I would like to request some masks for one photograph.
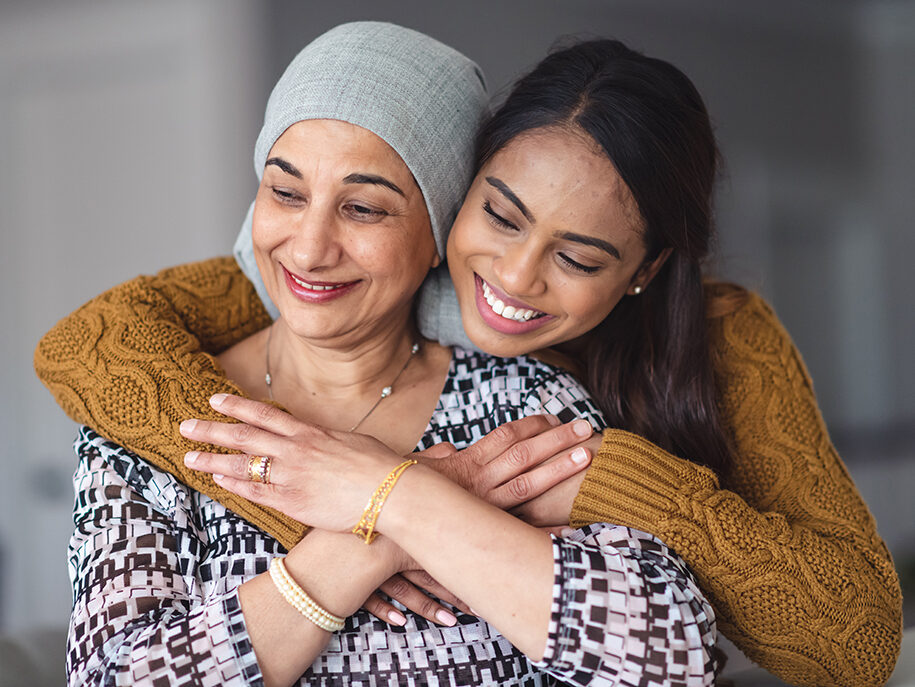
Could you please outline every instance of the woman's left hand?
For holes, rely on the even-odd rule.
[[[365,435],[336,432],[307,423],[271,405],[221,393],[211,399],[212,408],[241,422],[236,423],[189,420],[182,423],[180,429],[182,437],[243,452],[239,454],[218,454],[194,451],[186,453],[185,464],[195,470],[212,473],[218,485],[251,501],[275,509],[300,522],[331,531],[351,530],[359,520],[370,497],[389,472],[404,460],[380,441]],[[269,484],[252,481],[247,473],[251,456],[270,456]]]

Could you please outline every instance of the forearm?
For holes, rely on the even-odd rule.
[[[673,547],[687,562],[717,610],[721,630],[752,659],[793,684],[877,685],[885,682],[895,662],[900,640],[900,592],[892,561],[871,522],[858,522],[848,515],[868,512],[827,441],[818,444],[829,448],[819,455],[813,450],[779,451],[785,473],[778,483],[767,482],[762,474],[746,481],[746,496],[769,501],[764,509],[752,505],[738,492],[720,488],[710,471],[668,454],[641,437],[609,429],[574,506],[573,526],[606,519],[652,533]],[[773,439],[755,449],[770,457],[774,450]]]
[[[347,617],[356,611],[373,591],[396,570],[377,549],[370,549],[353,536],[313,530],[285,558],[286,569],[299,586],[320,605],[332,614]],[[290,685],[296,682],[323,650],[332,635],[306,618],[283,597],[267,571],[240,586],[239,595],[247,629],[266,686]]]
[[[541,658],[546,643],[552,602],[553,552],[549,535],[478,499],[430,469],[418,466],[406,471],[386,502],[378,521],[378,529],[396,543],[433,577],[499,630],[509,641],[534,660]]]

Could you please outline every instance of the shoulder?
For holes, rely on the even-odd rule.
[[[456,347],[453,351],[452,366],[446,391],[467,392],[474,390],[492,406],[507,409],[513,407],[519,409],[519,416],[541,413],[552,413],[565,422],[581,417],[588,419],[598,428],[603,427],[603,418],[583,385],[567,371],[528,356],[521,356],[506,358],[493,356],[476,351],[470,351]]]
[[[732,284],[717,283],[706,285],[709,332],[713,356],[717,368],[726,370],[731,364],[739,364],[744,361],[769,362],[796,367],[806,376],[801,360],[788,332],[778,318],[773,308],[761,295]]]

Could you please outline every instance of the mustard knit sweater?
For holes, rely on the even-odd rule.
[[[735,462],[721,482],[707,469],[671,455],[641,437],[609,428],[573,507],[573,526],[602,521],[634,527],[658,536],[685,559],[716,609],[720,629],[753,660],[793,685],[883,685],[894,668],[901,639],[901,592],[890,554],[877,533],[873,519],[830,442],[816,404],[811,381],[796,349],[766,302],[752,294],[737,311],[709,320],[721,407],[735,447]],[[218,488],[210,478],[185,468],[182,455],[195,446],[178,434],[178,424],[189,417],[225,419],[210,408],[208,398],[216,392],[241,393],[210,356],[267,326],[270,320],[253,288],[229,257],[167,269],[154,277],[141,276],[106,292],[61,321],[40,341],[35,354],[35,370],[67,414],[135,452],[269,532],[288,548],[302,537],[305,526]]]

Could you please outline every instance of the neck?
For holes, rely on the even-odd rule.
[[[277,400],[289,407],[297,405],[291,399],[302,399],[306,404],[311,397],[319,396],[325,401],[360,401],[366,397],[378,397],[382,388],[391,385],[395,378],[411,358],[411,348],[418,339],[412,326],[389,327],[374,333],[371,338],[357,339],[344,342],[338,340],[312,341],[299,338],[281,318],[274,323],[268,336],[272,387]]]

